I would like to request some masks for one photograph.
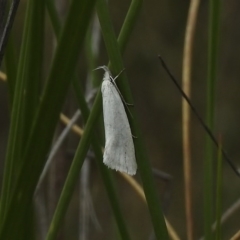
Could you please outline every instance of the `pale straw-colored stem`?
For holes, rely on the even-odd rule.
[[[142,188],[136,180],[132,177],[126,174],[118,172],[124,177],[124,178],[133,188],[138,194],[145,203],[146,203],[145,195],[143,190]],[[177,234],[173,227],[171,225],[166,218],[165,219],[169,234],[172,240],[180,240],[180,238]],[[71,130],[75,133],[81,136],[83,133],[83,129],[80,128],[77,124],[73,124],[71,127]],[[62,112],[60,115],[60,120],[66,125],[68,125],[70,123],[71,119],[70,119],[65,115]]]
[[[6,81],[7,79],[7,75],[4,73],[0,71],[0,78],[2,81]]]
[[[142,188],[136,180],[132,177],[126,174],[119,172],[118,172],[133,188],[138,194],[145,203],[146,203],[145,195],[143,190]],[[165,217],[166,224],[168,229],[169,235],[170,236],[172,240],[180,240],[180,239],[173,227],[171,225]],[[73,131],[78,134],[81,135],[83,134],[83,130],[76,125],[75,124],[72,128]],[[68,117],[62,114],[61,115],[61,120],[64,124],[68,124],[70,120]],[[81,134],[78,133],[82,132],[81,133]]]
[[[230,239],[231,240],[240,240],[240,230]]]
[[[192,199],[192,189],[191,185],[192,181],[191,176],[191,161],[190,138],[190,109],[187,102],[183,98],[182,103],[182,114],[183,136],[183,150],[184,172],[185,194],[185,207],[186,215],[187,237],[188,240],[193,240],[193,222]],[[191,81],[192,59],[192,49],[195,29],[198,10],[200,1],[198,0],[192,0],[190,4],[187,23],[185,37],[183,59],[182,86],[184,92],[190,97],[191,93]]]

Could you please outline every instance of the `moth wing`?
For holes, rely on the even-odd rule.
[[[110,168],[133,175],[136,174],[137,167],[135,155],[135,152],[132,135],[128,119],[125,110],[124,106],[120,97],[114,85],[109,81],[105,80],[102,84],[103,110],[104,121],[105,131],[105,151],[103,157],[103,162]]]

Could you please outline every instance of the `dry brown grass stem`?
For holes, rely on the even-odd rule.
[[[132,177],[126,174],[119,172],[118,172],[133,188],[143,201],[146,203],[145,195],[143,190],[142,188],[136,180]],[[172,240],[180,240],[180,239],[177,234],[173,227],[171,225],[166,218],[165,219],[169,234]],[[83,130],[78,126],[77,125],[73,125],[72,130],[79,135],[81,135],[83,134]],[[67,125],[68,124],[70,120],[68,117],[61,113],[61,114],[60,118],[63,123]]]
[[[240,230],[230,239],[231,240],[240,240]]]
[[[132,177],[126,174],[122,173],[119,172],[123,177],[133,188],[145,203],[146,203],[146,201],[143,189],[142,188],[136,180]],[[169,234],[172,240],[180,240],[180,239],[177,234],[173,227],[171,225],[166,218],[165,219]],[[72,131],[80,136],[83,134],[83,129],[81,128],[76,124],[75,123],[72,127]],[[62,113],[60,115],[60,121],[66,125],[70,122],[70,120],[67,116]],[[4,74],[0,76],[0,78],[4,81],[6,81],[6,75]],[[3,79],[2,76],[5,76]]]
[[[182,103],[182,111],[183,145],[183,150],[184,172],[185,194],[185,208],[186,214],[187,236],[187,240],[193,240],[193,222],[192,199],[192,189],[191,185],[192,181],[191,176],[191,161],[190,138],[190,109],[187,102],[183,98]],[[185,93],[189,96],[191,95],[191,86],[192,54],[192,49],[195,29],[197,16],[200,0],[192,0],[190,4],[187,23],[185,37],[183,59],[182,83],[182,87]]]
[[[7,78],[6,74],[0,71],[0,78],[2,81],[6,81],[7,79]]]

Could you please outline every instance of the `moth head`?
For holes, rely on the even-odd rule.
[[[103,80],[107,80],[110,81],[111,77],[111,73],[107,66],[103,65],[104,66],[101,66],[93,70],[94,71],[99,69],[103,69],[105,71],[104,75]]]
[[[102,69],[106,72],[110,73],[110,71],[108,67],[104,65],[102,66],[100,66],[94,69],[93,71],[97,70]]]

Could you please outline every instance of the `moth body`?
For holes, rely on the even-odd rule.
[[[134,145],[131,131],[129,123],[122,100],[113,82],[114,80],[112,77],[110,72],[107,67],[103,67],[105,71],[101,88],[103,101],[103,113],[105,133],[105,149],[103,157],[103,162],[110,168],[133,175],[136,174],[137,168]]]

